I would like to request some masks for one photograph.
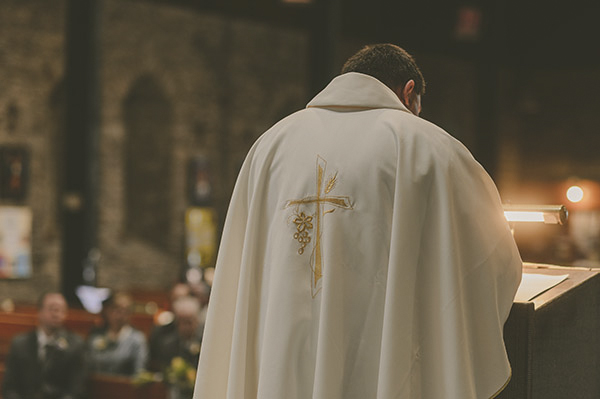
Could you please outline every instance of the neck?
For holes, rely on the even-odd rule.
[[[48,336],[53,336],[57,333],[59,329],[57,328],[52,327],[48,326],[40,326],[41,330]]]

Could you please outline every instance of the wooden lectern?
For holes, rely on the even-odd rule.
[[[515,302],[504,328],[504,338],[512,370],[512,378],[508,385],[496,398],[503,399],[600,399],[600,270],[532,264],[524,264],[524,273],[530,273],[550,275],[569,275],[566,280],[526,302]]]

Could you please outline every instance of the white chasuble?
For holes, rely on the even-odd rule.
[[[486,399],[497,395],[512,375],[503,343],[503,327],[521,276],[521,260],[504,217],[496,186],[464,146],[440,128],[410,113],[389,88],[370,76],[351,72],[337,77],[302,110],[282,120],[260,137],[248,154],[233,192],[220,246],[194,394],[194,399]]]

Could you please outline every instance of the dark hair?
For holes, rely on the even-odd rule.
[[[346,61],[342,68],[342,73],[357,72],[369,75],[379,80],[393,90],[404,86],[411,78],[415,83],[415,92],[418,94],[424,94],[425,90],[425,82],[422,74],[412,56],[403,49],[398,46],[391,44],[373,44],[364,47]]]
[[[117,302],[123,299],[127,301],[129,304],[128,308],[129,307],[131,308],[133,304],[133,299],[130,294],[127,293],[122,291],[114,291],[104,300],[102,302],[102,308],[105,309],[112,306],[117,305]]]

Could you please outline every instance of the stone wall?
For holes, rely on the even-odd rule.
[[[100,148],[99,248],[101,255],[97,276],[98,285],[121,289],[166,289],[177,279],[184,264],[184,214],[191,202],[188,190],[188,169],[190,160],[200,155],[208,159],[214,187],[212,203],[221,221],[224,217],[237,172],[250,146],[259,135],[282,116],[303,107],[307,99],[307,38],[303,32],[272,27],[245,20],[232,19],[149,2],[106,0],[103,4],[100,28],[101,131]],[[17,204],[29,206],[33,212],[33,276],[26,280],[0,280],[0,299],[10,297],[18,301],[31,301],[42,289],[60,289],[61,247],[60,195],[64,128],[64,76],[66,1],[7,0],[0,3],[0,145],[13,144],[27,147],[31,159],[27,198]],[[14,205],[15,201],[3,201],[0,205]]]
[[[98,272],[99,285],[119,288],[130,287],[149,289],[166,288],[177,278],[184,263],[184,213],[190,202],[187,187],[188,163],[198,154],[208,158],[214,185],[213,203],[220,219],[224,217],[236,175],[247,151],[256,138],[282,116],[303,107],[307,96],[307,39],[302,32],[275,28],[248,21],[227,19],[221,16],[200,14],[185,9],[154,5],[143,1],[105,1],[102,23],[102,110],[100,247],[102,254]],[[127,163],[134,158],[137,165],[147,164],[151,181],[135,183]],[[132,209],[132,203],[148,207],[147,211]],[[163,216],[151,210],[160,208],[164,205]],[[163,118],[153,118],[153,113],[163,113]],[[144,142],[144,135],[155,143]],[[170,135],[169,141],[160,135]],[[161,222],[156,219],[166,215]]]
[[[27,279],[9,280],[0,280],[0,298],[11,297],[19,301],[33,301],[42,289],[58,289],[60,285],[61,232],[60,228],[58,194],[60,159],[60,141],[64,117],[64,99],[62,85],[64,70],[65,41],[64,32],[66,7],[64,0],[2,0],[0,4],[0,146],[13,145],[25,148],[29,155],[29,172],[26,195],[23,201],[1,201],[0,205],[16,205],[29,207],[33,213],[32,236],[32,277]]]

